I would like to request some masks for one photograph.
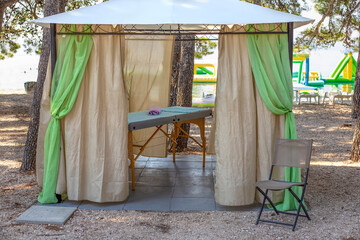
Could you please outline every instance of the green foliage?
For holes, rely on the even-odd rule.
[[[202,59],[203,56],[210,55],[214,53],[212,50],[216,48],[217,46],[217,42],[209,40],[206,40],[206,37],[199,37],[199,39],[205,39],[203,40],[199,40],[195,41],[195,54],[194,52],[195,59]]]
[[[32,53],[34,52],[38,54],[41,52],[42,36],[42,28],[36,25],[27,23],[28,21],[43,17],[44,4],[45,0],[19,0],[17,3],[12,5],[6,9],[4,14],[2,31],[0,33],[0,60],[8,57],[12,57],[22,45],[26,53]],[[95,4],[97,0],[70,0],[66,7],[66,11],[77,9],[81,7]]]
[[[317,23],[311,26],[302,32],[301,36],[297,37],[296,41],[298,49],[312,49],[320,47],[325,47],[323,48],[334,46],[336,42],[342,42],[344,46],[354,51],[358,51],[359,42],[360,10],[360,1],[356,0],[314,0],[314,9],[324,17]]]
[[[93,0],[68,0],[68,4],[67,4],[65,12],[66,11],[70,11],[72,10],[81,8],[81,7],[94,5],[96,2],[100,2],[99,1]],[[104,1],[103,1],[101,2],[106,2]]]
[[[261,2],[261,6],[267,7],[276,10],[293,14],[300,15],[302,11],[307,10],[308,8],[306,1],[307,0],[276,0],[278,1],[270,0],[262,0]],[[243,1],[251,3],[252,3],[256,2],[253,0],[241,0]]]
[[[3,20],[3,26],[1,34],[0,49],[0,58],[11,57],[17,52],[21,45],[19,39],[23,39],[23,43],[26,47],[25,48],[26,52],[32,52],[32,48],[36,48],[40,41],[39,39],[42,32],[40,28],[26,23],[27,21],[35,19],[42,13],[43,5],[43,1],[19,1],[18,3],[14,4],[6,9]]]

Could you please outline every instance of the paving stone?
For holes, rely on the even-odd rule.
[[[70,218],[73,213],[77,208],[75,207],[53,207],[42,205],[33,205],[21,215],[21,216],[16,219],[16,222],[26,223],[39,224],[63,224]]]
[[[142,177],[147,176],[145,177],[154,176],[171,177],[176,177],[177,173],[174,171],[169,171],[165,169],[160,169],[152,168],[150,169],[146,168],[142,171],[141,175]]]
[[[81,203],[83,201],[75,201],[67,200],[67,199],[63,201],[64,202],[53,204],[47,204],[46,206],[51,207],[73,207],[78,208],[78,207]],[[43,205],[41,203],[37,202],[37,203],[33,205],[38,206],[45,206]]]
[[[140,155],[138,159],[136,160],[137,162],[140,161],[148,161],[149,159],[149,157],[144,156]]]
[[[212,165],[211,166],[212,170],[215,170],[216,168],[216,162],[215,161],[211,163]]]
[[[171,197],[173,193],[173,187],[166,187],[148,186],[138,186],[140,187],[136,187],[135,191],[130,191],[129,198],[130,200],[131,196],[136,196],[136,198],[140,198],[144,195],[147,195],[146,198],[150,197],[148,196],[158,197],[156,196],[163,197]]]
[[[199,162],[198,161],[202,162],[203,160],[203,155],[176,155],[176,161],[195,161]],[[212,157],[210,155],[206,155],[205,158],[205,162],[208,163],[206,162],[210,162],[212,161]]]
[[[190,161],[178,161],[180,162],[175,162],[175,168],[182,169],[212,169],[212,165],[211,163],[205,164],[205,167],[203,167],[202,162]]]
[[[155,211],[169,211],[170,209],[170,203],[171,199],[170,197],[168,198],[155,198],[157,199],[152,198],[146,199],[146,198],[139,200],[137,199],[132,201],[128,201],[124,206],[124,210],[136,210]]]
[[[208,186],[190,186],[192,187],[186,186],[177,186],[174,188],[174,192],[173,197],[176,198],[214,198],[214,189]]]
[[[170,210],[175,211],[213,211],[217,208],[215,208],[215,203],[214,198],[172,198],[170,206]]]
[[[203,168],[201,169],[181,169],[178,171],[177,172],[177,177],[212,177],[213,175],[213,170]]]
[[[171,198],[173,191],[173,187],[138,187],[135,191],[131,192],[129,198],[124,207],[124,210],[139,210],[160,211],[170,211],[170,204]]]
[[[212,176],[208,177],[188,176],[179,176],[177,177],[176,178],[176,185],[174,186],[185,186],[190,188],[193,186],[206,186],[212,189],[214,189],[214,183],[213,178]]]
[[[135,172],[135,182],[139,179],[140,175],[144,169],[137,169],[136,167]],[[128,175],[130,183],[132,179],[131,170],[129,167],[129,172],[128,174],[130,175]]]
[[[81,209],[99,210],[121,210],[124,208],[125,202],[118,203],[120,202],[114,203],[98,203],[86,201],[83,201],[78,208]]]
[[[167,154],[169,155],[165,158],[150,157],[149,160],[151,162],[173,162],[173,159],[172,154]]]
[[[136,161],[135,164],[135,168],[137,169],[141,169],[145,168],[145,167],[147,163],[147,161]],[[129,165],[130,167],[130,162]]]
[[[147,186],[167,187],[171,187],[175,186],[176,179],[175,176],[163,175],[157,175],[153,176],[140,176],[140,177],[136,183],[136,185]]]
[[[146,168],[149,169],[153,168],[160,169],[165,169],[169,170],[176,171],[177,168],[176,163],[171,162],[173,161],[153,161],[149,160],[147,163]]]

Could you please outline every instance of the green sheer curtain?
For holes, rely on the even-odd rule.
[[[71,35],[59,36],[58,43],[57,58],[51,88],[51,113],[52,117],[46,132],[44,146],[44,169],[43,188],[38,198],[38,201],[43,204],[52,203],[57,203],[56,193],[56,187],[60,157],[60,146],[61,142],[60,131],[60,120],[70,112],[76,100],[82,80],[87,62],[89,58],[93,44],[92,35],[80,35],[82,36]],[[84,31],[90,31],[90,26],[86,26]],[[75,25],[72,25],[70,31],[75,31]]]
[[[261,97],[264,103],[271,112],[278,115],[285,114],[285,138],[290,139],[297,139],[295,120],[292,112],[293,96],[292,77],[289,59],[288,42],[288,34],[247,34],[247,42],[250,61],[256,84]],[[297,209],[298,203],[288,190],[286,189],[283,202],[278,204],[277,208],[283,211]],[[285,168],[285,181],[301,182],[301,170],[298,168]],[[303,189],[296,187],[293,191],[300,197]],[[274,30],[274,27],[271,23],[268,30],[270,31]],[[286,31],[286,24],[282,24],[282,30]],[[254,31],[254,27],[248,27],[249,32]],[[260,30],[265,30],[264,25],[260,25]]]

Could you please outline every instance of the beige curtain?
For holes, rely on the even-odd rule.
[[[256,108],[254,82],[252,79],[252,73],[246,46],[246,39],[245,35],[219,35],[219,45],[218,72],[216,104],[216,128],[215,147],[217,159],[216,170],[215,198],[217,202],[223,205],[244,205],[253,203],[255,194],[254,188],[254,184],[256,180],[256,131]]]
[[[126,200],[129,191],[128,178],[127,133],[128,96],[123,75],[124,40],[122,36],[105,36],[93,35],[94,44],[76,102],[72,110],[62,121],[62,152],[57,187],[57,194],[67,193],[70,200],[88,200],[96,202],[116,202]],[[46,80],[41,109],[41,122],[39,131],[37,165],[37,173],[39,184],[42,185],[43,169],[43,145],[46,128],[49,121],[49,95],[50,71]],[[101,26],[109,31],[114,29],[110,26]]]
[[[40,114],[38,134],[36,154],[36,175],[39,186],[43,186],[44,164],[44,146],[45,134],[49,123],[51,118],[50,107],[50,96],[51,74],[51,65],[50,61],[51,57],[50,55],[49,59],[46,77],[44,84],[42,97],[40,107]]]
[[[215,147],[217,159],[216,172],[215,197],[217,203],[224,205],[235,206],[252,204],[255,199],[255,182],[258,180],[263,180],[268,178],[275,139],[284,135],[284,120],[283,116],[277,116],[271,113],[263,103],[256,87],[251,70],[246,41],[246,35],[219,35],[219,49],[217,90],[216,105],[215,109],[216,117],[215,125],[216,129],[215,138]],[[225,26],[222,31],[229,31],[229,27]]]
[[[209,137],[208,143],[207,146],[207,154],[210,155],[216,155],[215,146],[215,141],[216,123],[216,106],[214,105],[213,113],[213,117],[212,121],[211,126]]]
[[[257,154],[256,181],[267,180],[269,176],[271,165],[272,158],[274,153],[274,146],[276,138],[285,138],[285,115],[275,115],[266,107],[261,98],[260,94],[256,89],[257,119]],[[270,192],[269,195],[272,196],[273,202],[277,203],[283,200],[283,191],[279,191],[275,192]],[[273,177],[279,180],[284,180],[284,172],[280,168],[275,168],[273,173]],[[256,190],[256,200],[261,202],[263,196]]]
[[[50,62],[51,56],[49,59],[46,77],[44,84],[43,92],[41,101],[40,106],[40,115],[38,135],[36,155],[36,175],[39,186],[43,186],[44,166],[44,144],[46,131],[49,124],[51,118],[50,107],[50,95],[51,89],[50,91],[51,79],[51,66]],[[64,150],[64,135],[62,130],[61,135],[61,151],[59,168],[58,175],[57,187],[56,192],[60,194],[66,193],[66,173],[65,158],[63,148]],[[64,126],[63,121],[61,121],[61,130]]]
[[[109,202],[122,201],[127,198],[129,189],[128,182],[127,137],[127,125],[128,103],[122,69],[121,54],[123,50],[121,36],[105,36],[93,35],[94,45],[85,73],[81,88],[76,102],[72,110],[65,119],[65,142],[67,181],[67,193],[70,200],[88,200],[96,202]]]
[[[147,110],[152,106],[169,107],[169,97],[173,50],[174,36],[127,36],[126,38],[124,75],[129,94],[129,112]],[[162,132],[158,132],[141,155],[155,157],[167,157],[167,139]],[[155,130],[155,128],[148,128],[146,129],[134,131],[134,144],[142,146]],[[163,130],[167,133],[167,126],[163,126]],[[134,148],[135,154],[139,149]]]
[[[72,110],[61,122],[62,142],[60,165],[56,192],[60,194],[67,193],[70,200],[88,200],[96,202],[107,202],[122,201],[126,199],[128,195],[127,124],[127,115],[129,108],[133,111],[145,110],[154,105],[164,107],[168,106],[174,37],[153,37],[132,37],[126,40],[124,37],[111,35],[105,36],[93,35],[94,45],[84,76],[77,100]],[[37,149],[37,177],[39,185],[42,186],[43,178],[43,151],[45,133],[51,117],[50,112],[50,93],[51,73],[49,64],[41,105],[39,133]],[[156,139],[146,153],[149,155],[162,157],[166,155],[166,139],[162,136]],[[149,131],[136,133],[136,139],[141,142],[146,138]],[[112,31],[115,27],[109,26],[101,26],[101,30]]]

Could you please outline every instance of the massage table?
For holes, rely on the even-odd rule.
[[[176,140],[179,136],[191,138],[193,140],[203,149],[203,167],[205,167],[206,144],[205,131],[205,117],[212,116],[212,110],[197,108],[173,106],[175,107],[166,107],[161,109],[161,113],[158,115],[148,115],[148,111],[141,111],[128,113],[128,138],[129,142],[128,147],[128,156],[130,161],[130,165],[132,178],[132,190],[135,190],[135,163],[148,144],[159,131],[172,141],[173,158],[173,162],[175,162]],[[133,145],[133,131],[151,127],[156,127],[156,129],[143,145]],[[191,123],[199,126],[202,143],[201,143],[184,131],[181,127],[182,123]],[[162,129],[161,126],[172,123],[174,126],[174,134],[169,134]],[[138,154],[134,157],[133,148],[138,146],[140,149]]]

